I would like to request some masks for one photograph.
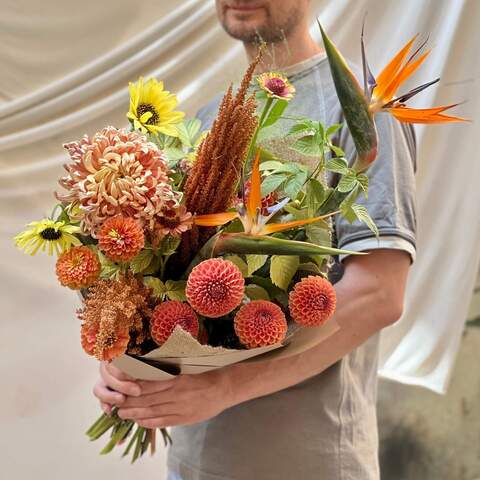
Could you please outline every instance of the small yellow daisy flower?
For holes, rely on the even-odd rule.
[[[129,84],[130,98],[130,109],[127,116],[135,128],[139,130],[143,133],[151,133],[155,134],[162,133],[169,136],[178,136],[175,125],[183,120],[184,116],[184,112],[173,111],[178,102],[176,96],[165,90],[163,83],[151,78],[145,82],[141,76],[136,84],[132,83]]]
[[[77,246],[81,245],[81,241],[74,235],[80,232],[80,227],[66,224],[62,221],[56,222],[50,219],[44,219],[38,222],[32,222],[27,225],[30,228],[16,235],[14,239],[16,246],[32,256],[36,254],[39,249],[43,252],[47,250],[49,256],[55,252],[57,255],[73,246]]]
[[[289,81],[286,77],[278,73],[272,72],[268,72],[266,73],[260,74],[257,78],[260,88],[265,91],[268,97],[282,99],[287,101],[293,98],[295,92],[295,88]]]

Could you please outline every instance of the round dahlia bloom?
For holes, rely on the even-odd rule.
[[[187,281],[186,292],[187,299],[194,310],[206,317],[217,318],[227,314],[239,305],[243,298],[244,292],[244,279],[241,272],[237,266],[230,261],[219,258],[212,258],[202,262],[192,269]]]
[[[248,348],[253,348],[271,345],[280,342],[285,338],[287,330],[287,324],[285,316],[282,310],[278,305],[266,300],[255,300],[242,306],[237,313],[234,320],[234,324],[235,332],[239,338],[240,342]]]
[[[59,257],[56,263],[56,274],[61,285],[74,289],[86,288],[92,285],[97,279],[100,273],[100,263],[97,255],[86,246],[76,246],[62,253]]]
[[[158,244],[166,235],[170,235],[174,237],[179,237],[183,233],[192,228],[193,224],[193,218],[191,213],[187,211],[186,207],[182,205],[177,205],[174,201],[170,201],[160,211],[155,217],[152,232],[152,236],[154,245]]]
[[[99,227],[108,218],[119,214],[138,219],[143,226],[152,227],[154,215],[165,202],[175,197],[168,175],[169,171],[163,155],[156,145],[147,141],[146,137],[137,132],[130,132],[112,127],[106,127],[92,137],[84,136],[82,140],[65,144],[72,160],[65,168],[68,174],[59,181],[60,185],[66,189],[67,193],[55,193],[60,201],[75,205],[84,232],[95,237]]]
[[[261,74],[256,78],[262,90],[266,92],[267,96],[271,98],[276,98],[286,100],[290,100],[293,96],[295,92],[295,87],[290,83],[286,77],[278,73],[270,72],[265,73]]]
[[[121,355],[126,351],[130,338],[128,329],[120,329],[112,333],[108,339],[107,338],[105,344],[100,350],[97,345],[97,336],[99,332],[99,324],[93,324],[83,323],[81,327],[81,343],[82,347],[87,354],[95,357],[100,360],[109,361]]]
[[[114,261],[120,261],[127,262],[136,256],[144,246],[144,233],[138,222],[133,219],[128,217],[116,216],[105,221],[98,233],[98,246],[101,251],[105,253],[107,257]]]
[[[336,304],[336,293],[332,284],[327,280],[320,276],[308,276],[296,284],[289,295],[289,307],[290,313],[294,321],[304,326],[320,326],[332,316],[335,310]]]
[[[193,337],[197,338],[199,331],[199,324],[197,316],[193,309],[187,304],[180,301],[170,300],[161,303],[155,307],[150,322],[150,329],[152,338],[158,345],[162,345],[170,336],[177,325],[178,325],[184,330],[190,333]]]

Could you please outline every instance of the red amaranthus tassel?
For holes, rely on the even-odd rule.
[[[188,211],[197,214],[204,214],[222,212],[231,207],[235,198],[246,154],[258,123],[255,113],[256,105],[254,95],[247,97],[247,90],[253,76],[254,71],[260,59],[259,54],[248,68],[235,97],[231,85],[221,103],[217,117],[209,133],[200,147],[197,158],[185,185],[184,193],[185,205]],[[203,243],[212,235],[212,228],[200,228],[195,226],[183,235],[180,250],[181,261],[183,265],[187,264],[200,248]]]

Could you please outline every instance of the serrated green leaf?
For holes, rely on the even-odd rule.
[[[181,149],[177,148],[169,147],[171,148],[165,148],[163,151],[166,157],[167,161],[167,162],[172,163],[177,162],[182,159],[185,158],[186,154]]]
[[[368,193],[369,179],[367,175],[362,173],[357,175],[357,180],[358,184],[363,191],[366,199],[367,197],[368,199]]]
[[[236,255],[230,255],[225,257],[225,259],[231,262],[237,266],[241,272],[243,277],[247,277],[249,275],[248,272],[248,268],[247,264],[240,256]]]
[[[149,249],[145,249],[135,256],[130,262],[130,267],[133,273],[135,274],[143,272],[144,270],[148,268],[154,257],[153,251]]]
[[[247,267],[247,275],[245,276],[250,276],[256,271],[262,267],[266,262],[268,258],[268,255],[247,254],[249,255],[246,255]]]
[[[284,182],[288,175],[282,174],[273,174],[266,177],[262,182],[261,189],[261,193],[262,197],[266,196],[270,193],[278,189],[283,182]]]
[[[322,274],[322,272],[317,263],[310,262],[299,264],[298,271],[303,271],[318,275]]]
[[[181,240],[181,238],[179,237],[175,237],[170,235],[166,235],[162,240],[158,249],[158,254],[169,256],[173,254],[176,250],[180,244]]]
[[[201,120],[194,118],[193,119],[189,119],[182,123],[176,124],[176,129],[178,133],[178,137],[182,144],[187,147],[193,147],[194,142],[195,138],[199,131],[201,126]]]
[[[306,203],[308,212],[308,216],[315,216],[319,208],[323,202],[325,198],[325,189],[321,182],[313,178],[310,178],[307,185],[307,196]]]
[[[153,296],[162,300],[164,299],[166,292],[166,287],[164,283],[158,278],[150,276],[145,276],[147,277],[143,277],[143,282],[145,286],[152,289],[152,296]]]
[[[332,150],[338,158],[339,157],[343,157],[345,154],[344,150],[341,148],[332,144],[329,145],[330,150]]]
[[[283,168],[284,164],[283,162],[275,160],[269,160],[262,162],[259,167],[260,171],[271,170],[280,170]]]
[[[358,219],[359,220],[365,223],[370,230],[378,237],[379,233],[378,229],[375,223],[368,213],[368,212],[365,206],[357,204],[352,204],[352,208],[356,215]]]
[[[270,273],[270,277],[273,283],[283,290],[287,290],[288,286],[296,272],[299,265],[299,257],[294,255],[273,255],[271,258]]]
[[[121,271],[121,266],[116,264],[116,263],[109,259],[101,252],[97,248],[97,254],[100,262],[101,268],[100,278],[105,279],[117,279]]]
[[[337,187],[339,192],[343,192],[344,193],[352,191],[357,185],[357,181],[356,176],[354,173],[348,173],[344,175],[343,175],[340,180]]]
[[[166,290],[165,295],[171,300],[186,301],[187,299],[185,293],[186,281],[180,280],[179,281],[167,280],[165,284],[165,288]]]
[[[318,135],[314,134],[315,135],[307,135],[296,140],[290,147],[292,149],[304,155],[309,156],[320,156],[323,151],[323,142],[319,141]]]
[[[326,169],[333,172],[343,174],[347,174],[349,171],[348,164],[345,158],[340,157],[336,157],[329,160],[326,164]]]
[[[331,247],[331,236],[328,224],[323,221],[317,223],[308,225],[305,228],[306,235],[309,242],[319,245],[324,246]]]
[[[304,171],[299,173],[288,178],[283,188],[285,193],[290,199],[295,200],[297,196],[302,189],[308,177],[308,173]]]
[[[160,269],[161,265],[161,261],[162,261],[160,257],[155,256],[154,258],[147,268],[141,272],[144,275],[152,275],[154,274]]]
[[[306,133],[313,134],[317,132],[317,126],[314,121],[307,118],[305,118],[300,121],[292,126],[286,135],[289,136],[295,135],[301,133]]]
[[[336,133],[342,126],[342,124],[334,124],[330,126],[329,126],[326,131],[326,136],[329,137]]]
[[[270,297],[267,291],[262,287],[258,285],[254,284],[250,284],[245,286],[245,293],[247,297],[251,300],[270,300]]]

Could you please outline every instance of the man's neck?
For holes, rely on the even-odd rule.
[[[324,51],[311,37],[308,33],[302,35],[292,34],[291,37],[280,42],[266,45],[261,61],[256,70],[258,74],[266,71],[280,70],[308,59]],[[259,45],[251,43],[249,44],[244,44],[248,60],[251,62],[258,52]]]

